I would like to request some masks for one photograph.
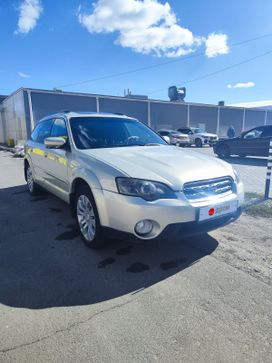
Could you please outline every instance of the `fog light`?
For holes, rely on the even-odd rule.
[[[143,221],[139,221],[135,226],[135,232],[139,235],[145,235],[149,234],[152,231],[153,227],[153,222],[150,220],[141,220]]]

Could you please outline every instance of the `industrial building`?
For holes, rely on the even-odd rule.
[[[47,115],[65,110],[122,113],[136,118],[147,124],[156,130],[165,128],[172,129],[176,129],[182,126],[195,126],[204,128],[206,131],[216,133],[221,137],[226,136],[227,129],[230,125],[234,126],[237,133],[261,125],[272,124],[272,111],[219,105],[166,101],[149,99],[146,97],[135,97],[130,94],[125,97],[121,97],[92,94],[69,92],[64,92],[60,90],[46,90],[21,88],[8,96],[0,96],[0,143],[17,142],[28,138],[37,121]]]

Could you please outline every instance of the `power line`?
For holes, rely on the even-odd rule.
[[[91,83],[103,80],[122,76],[139,72],[147,70],[156,68],[170,64],[176,63],[201,56],[205,54],[205,50],[194,54],[188,55],[178,59],[174,59],[156,64],[139,68],[134,69],[127,71],[116,73],[111,74],[99,77],[71,83],[58,86],[55,88],[66,88],[78,85],[89,83]],[[266,38],[272,36],[272,33],[268,33],[263,35],[238,42],[229,45],[233,47],[241,45],[258,40]]]
[[[268,55],[272,53],[272,50],[270,50],[266,52],[256,56],[249,58],[245,60],[226,67],[222,68],[221,69],[211,73],[206,74],[190,80],[186,81],[183,82],[183,86],[184,85],[199,81],[200,80],[208,78],[217,74],[219,74],[228,70],[239,66],[250,62]],[[149,92],[146,92],[148,95],[151,94],[159,92],[165,90],[165,88],[161,88],[161,89],[154,90]]]

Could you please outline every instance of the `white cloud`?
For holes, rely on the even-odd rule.
[[[22,72],[18,72],[18,75],[22,78],[29,78],[32,77],[28,74]]]
[[[238,107],[253,108],[258,108],[271,109],[272,107],[272,100],[259,100],[261,101],[245,102],[233,104],[229,105],[232,106]]]
[[[255,83],[253,82],[240,82],[242,83],[238,83],[231,85],[233,84],[229,84],[228,83],[227,88],[231,89],[232,88],[250,88],[255,87]]]
[[[24,0],[21,4],[19,8],[19,16],[18,25],[17,29],[15,33],[22,33],[26,34],[32,30],[34,29],[41,14],[43,10],[42,5],[40,0]]]
[[[93,5],[92,13],[84,13],[81,7],[78,8],[78,17],[80,24],[86,28],[91,33],[111,33],[115,32],[118,34],[115,43],[124,47],[130,48],[136,52],[146,54],[155,54],[156,56],[179,57],[195,51],[206,39],[193,34],[192,31],[178,24],[178,20],[169,3],[162,3],[157,0],[97,0]]]
[[[208,36],[208,37],[205,42],[206,44],[206,55],[208,58],[212,58],[222,54],[226,54],[229,53],[229,47],[227,43],[229,37],[225,34],[219,33],[213,33]]]

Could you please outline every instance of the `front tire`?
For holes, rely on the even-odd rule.
[[[34,180],[33,172],[29,164],[27,163],[25,171],[26,180],[27,182],[28,190],[31,196],[36,196],[41,194],[42,192],[41,188],[39,186]]]
[[[73,208],[74,210],[74,214],[76,217],[78,228],[82,239],[85,244],[89,247],[95,249],[103,247],[107,241],[103,233],[95,201],[93,197],[92,193],[90,189],[87,185],[82,185],[76,192]]]
[[[195,141],[195,143],[196,147],[201,148],[203,145],[202,140],[199,138],[198,137]]]
[[[219,157],[223,159],[228,158],[231,156],[229,147],[226,145],[222,145],[218,147],[216,152]]]

